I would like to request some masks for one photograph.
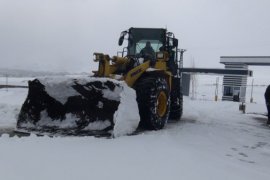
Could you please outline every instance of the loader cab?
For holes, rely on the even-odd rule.
[[[150,42],[153,49],[155,53],[159,52],[161,47],[164,47],[166,43],[166,29],[156,29],[150,28],[152,29],[140,28],[130,28],[129,30],[129,34],[127,51],[127,55],[130,56],[135,56],[140,53],[141,50],[145,47],[147,42]]]
[[[130,29],[121,33],[118,43],[121,46],[127,35],[128,35],[127,41],[128,39],[127,47],[124,48],[122,52],[122,56],[135,57],[136,57],[140,54],[141,50],[145,47],[147,42],[150,42],[155,54],[159,54],[157,53],[165,51],[169,53],[168,67],[169,67],[171,71],[172,71],[174,75],[178,67],[178,41],[175,37],[173,33],[169,32],[168,33],[166,29],[156,28],[130,28]]]

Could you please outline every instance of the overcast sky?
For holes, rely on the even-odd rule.
[[[193,58],[197,67],[223,67],[219,62],[219,57],[229,55],[252,55],[261,56],[266,55],[270,56],[270,0],[264,0],[150,0],[0,0],[0,67],[40,70],[82,72],[88,72],[96,68],[96,64],[92,62],[93,52],[102,52],[114,55],[122,48],[117,45],[120,32],[131,27],[157,27],[166,28],[170,31],[174,32],[179,40],[180,47],[188,50],[185,56],[184,66],[190,66]]]

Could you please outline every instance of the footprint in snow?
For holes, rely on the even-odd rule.
[[[239,153],[238,154],[244,157],[248,157],[249,156],[244,153],[241,152]]]
[[[261,148],[269,144],[265,142],[259,142],[250,148],[253,148],[251,149]]]
[[[243,157],[241,158],[245,158],[250,157],[248,155],[242,152],[240,152],[236,155]],[[244,161],[249,163],[253,163],[253,161],[243,160],[244,159],[240,159],[238,160]],[[230,149],[234,151],[237,152],[238,152],[238,149],[233,147],[233,148]],[[232,155],[228,154],[225,156],[230,157],[234,157]],[[242,146],[245,148],[249,148],[249,146]]]
[[[250,161],[242,159],[237,159],[240,161],[252,164],[256,163],[254,161]]]

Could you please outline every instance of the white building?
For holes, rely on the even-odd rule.
[[[246,96],[247,78],[248,76],[252,76],[252,74],[248,74],[250,75],[241,76],[237,75],[224,75],[223,82],[223,95],[222,100],[245,102]],[[225,69],[248,70],[248,66],[270,66],[270,56],[221,56],[220,59],[220,63],[224,64],[225,65]]]

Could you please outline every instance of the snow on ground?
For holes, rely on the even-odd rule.
[[[212,97],[208,94],[198,100],[191,100],[185,96],[184,101],[184,114],[181,122],[170,122],[162,131],[146,131],[134,136],[124,136],[113,139],[86,137],[37,137],[33,135],[29,137],[16,137],[10,138],[4,134],[0,139],[0,173],[2,178],[6,180],[20,180],[24,179],[31,180],[63,179],[67,180],[80,179],[153,179],[157,180],[162,179],[184,179],[225,180],[229,179],[246,180],[252,179],[270,180],[270,128],[265,125],[266,117],[252,114],[243,114],[238,111],[238,103],[230,102],[215,102],[205,97]],[[25,89],[11,89],[7,92],[0,89],[0,121],[10,122],[9,127],[14,125],[14,115],[24,99],[27,93]],[[247,112],[267,112],[264,103],[258,100],[256,104],[247,104]],[[212,92],[212,87],[200,87],[207,93]],[[263,90],[255,92],[258,97]]]
[[[5,89],[0,89],[0,127],[5,128],[7,128],[14,127],[16,123],[16,117],[19,112],[20,109],[22,104],[26,98],[27,93],[28,89],[21,88],[12,88],[14,89],[9,89],[8,91]]]
[[[22,86],[26,86],[28,85],[28,81],[34,79],[33,77],[7,77],[9,78],[4,77],[0,77],[0,85],[15,85]]]

